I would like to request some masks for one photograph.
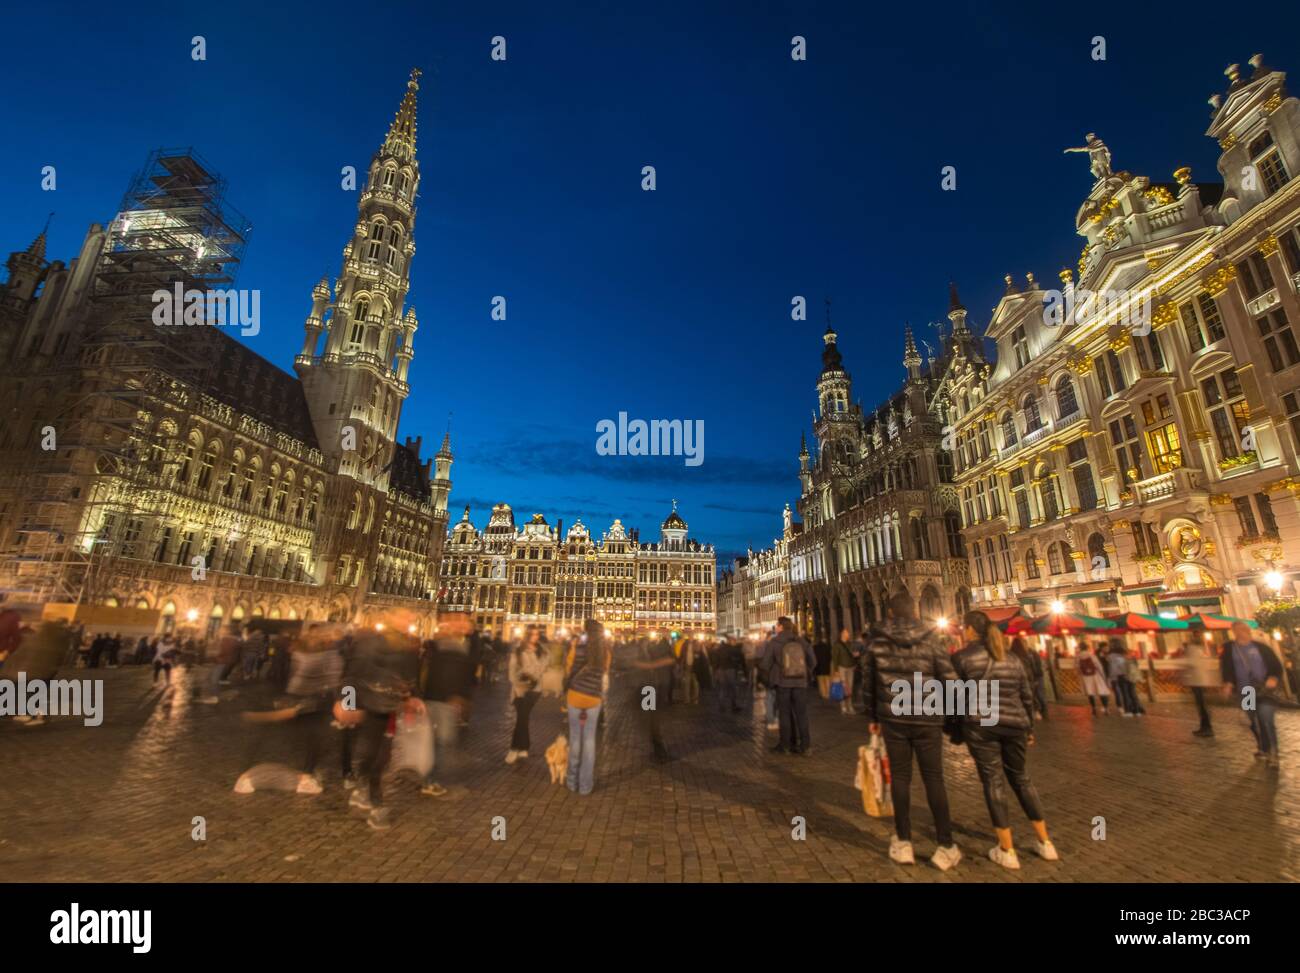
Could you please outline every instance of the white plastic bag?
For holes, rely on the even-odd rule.
[[[396,717],[396,725],[392,748],[391,769],[395,771],[410,769],[422,778],[432,770],[434,763],[434,750],[433,729],[427,713],[399,711]]]

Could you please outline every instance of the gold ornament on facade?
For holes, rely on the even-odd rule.
[[[1270,233],[1260,243],[1258,249],[1260,254],[1267,258],[1278,252],[1280,245],[1278,239],[1274,234]]]
[[[1086,555],[1084,551],[1080,550],[1071,550],[1069,553],[1070,558],[1075,561],[1081,561],[1085,559]]]
[[[1157,289],[1157,294],[1163,295],[1213,262],[1214,256],[1213,251],[1207,251],[1173,277],[1160,284]]]
[[[1264,104],[1261,108],[1265,114],[1271,114],[1279,108],[1282,102],[1281,92],[1279,90],[1274,92]]]
[[[1162,331],[1178,320],[1178,306],[1172,301],[1161,301],[1151,313],[1151,331]]]
[[[1159,257],[1149,256],[1146,261],[1148,269],[1152,271],[1158,270],[1162,262]]]
[[[1231,495],[1225,494],[1211,494],[1209,499],[1210,504],[1216,506],[1227,506],[1232,505],[1233,499]]]
[[[1132,529],[1131,522],[1125,519],[1121,519],[1112,522],[1112,532],[1117,533],[1129,533]]]
[[[1168,189],[1163,186],[1152,186],[1143,192],[1143,197],[1147,200],[1154,206],[1162,206],[1171,204],[1175,201]]]
[[[1066,364],[1067,368],[1077,375],[1082,376],[1088,374],[1093,369],[1093,362],[1092,358],[1086,355],[1077,355],[1067,359]]]
[[[1192,168],[1185,166],[1177,169],[1173,172],[1173,177],[1180,186],[1185,186],[1191,181]]]
[[[1218,141],[1222,151],[1228,151],[1237,143],[1237,137],[1235,133],[1233,133]]]
[[[1068,268],[1062,268],[1058,275],[1059,278],[1064,286],[1069,286],[1073,281],[1073,272]]]
[[[1203,547],[1205,557],[1212,557],[1216,554],[1217,546],[1213,540],[1205,540]]]
[[[1225,264],[1204,278],[1203,283],[1204,288],[1212,297],[1216,297],[1223,292],[1236,277],[1236,267],[1232,264]]]
[[[1050,382],[1049,377],[1045,374],[1038,376],[1035,383],[1041,387],[1046,387]]]
[[[1126,331],[1121,331],[1112,336],[1109,342],[1109,346],[1112,351],[1119,353],[1130,347],[1132,342],[1130,332]]]

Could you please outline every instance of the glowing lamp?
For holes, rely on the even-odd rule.
[[[1066,607],[1063,601],[1058,599],[1053,601],[1052,602],[1050,607],[1053,614],[1061,614],[1066,611]]]
[[[1271,570],[1264,575],[1265,584],[1276,593],[1280,591],[1284,582],[1284,578],[1281,572],[1275,570]]]
[[[198,611],[192,608],[187,611],[186,616],[187,621],[193,623],[198,619],[199,615]]]

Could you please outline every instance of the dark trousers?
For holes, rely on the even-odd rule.
[[[780,746],[788,750],[807,750],[810,745],[810,737],[806,687],[777,687],[777,698]]]
[[[512,750],[527,752],[530,747],[529,723],[532,709],[540,697],[540,692],[533,690],[513,699],[516,717],[511,746]]]
[[[300,743],[303,753],[303,773],[314,774],[329,731],[329,726],[332,718],[331,707],[332,698],[323,697],[313,701],[314,708],[299,714],[294,720],[300,739]]]
[[[1038,675],[1033,682],[1033,689],[1034,699],[1042,719],[1046,720],[1048,717],[1048,712],[1044,678]]]
[[[734,669],[724,668],[718,670],[717,678],[719,710],[725,710],[729,704],[733,711],[740,709],[739,694],[739,673]]]
[[[892,776],[891,787],[896,833],[901,840],[911,841],[910,798],[913,754],[919,766],[928,804],[935,821],[937,843],[945,847],[953,844],[949,807],[943,776],[943,731],[939,724],[919,724],[884,722],[883,733]]]
[[[383,805],[382,786],[382,777],[391,757],[392,738],[387,735],[388,714],[374,713],[367,711],[361,725],[354,730],[344,730],[342,768],[345,777],[351,773],[354,749],[360,743],[366,755],[362,770],[368,779],[371,802],[377,807]]]
[[[1212,728],[1211,718],[1205,700],[1205,687],[1199,686],[1191,686],[1191,692],[1196,703],[1200,721],[1199,729],[1204,730],[1208,730]]]
[[[1144,713],[1145,711],[1140,702],[1134,684],[1125,676],[1117,676],[1110,682],[1117,702],[1117,707],[1123,711],[1131,714]]]
[[[1011,827],[1008,816],[1005,784],[1009,784],[1030,821],[1042,821],[1044,817],[1039,796],[1026,771],[1027,743],[1028,734],[1026,730],[1007,727],[985,727],[968,723],[962,729],[983,786],[986,801],[994,827],[1003,829]]]

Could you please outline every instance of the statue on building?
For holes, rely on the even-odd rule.
[[[1111,156],[1108,147],[1093,133],[1087,133],[1085,146],[1065,148],[1064,153],[1073,153],[1088,152],[1090,160],[1090,169],[1095,178],[1100,181],[1112,175],[1110,162]]]

